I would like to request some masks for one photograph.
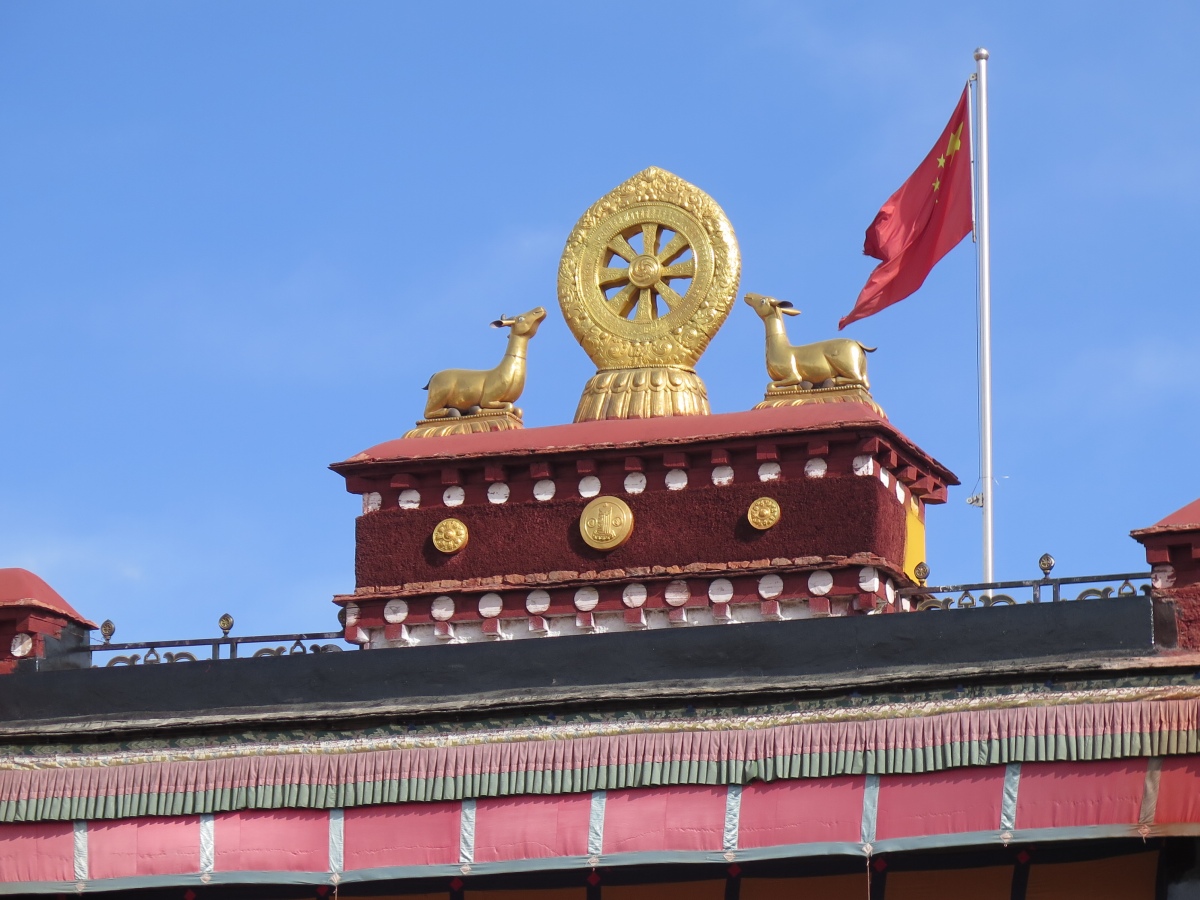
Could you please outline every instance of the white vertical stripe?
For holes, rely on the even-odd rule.
[[[592,793],[591,798],[587,851],[589,857],[599,857],[603,851],[603,842],[604,820],[606,804],[606,791],[600,790]]]
[[[1152,757],[1148,759],[1142,800],[1139,817],[1139,825],[1150,826],[1155,823],[1157,803],[1160,789],[1162,761],[1162,757]]]
[[[723,835],[722,850],[728,853],[736,851],[738,847],[740,812],[742,793],[742,785],[730,784],[727,791],[726,806]]]
[[[77,881],[82,882],[88,880],[88,843],[87,822],[83,820],[76,820],[73,824],[73,858],[74,876]]]
[[[862,844],[872,844],[875,840],[878,806],[880,780],[878,775],[868,774],[866,778],[860,836]]]
[[[339,808],[329,810],[329,869],[331,873],[337,874],[343,872],[344,868],[344,810]]]
[[[214,818],[212,814],[201,814],[199,823],[200,831],[200,869],[202,874],[211,874],[214,868],[215,852],[214,827]]]
[[[460,825],[460,865],[469,866],[474,862],[475,838],[476,801],[472,799],[462,800],[462,805]]]
[[[1007,764],[1003,785],[1003,792],[1001,813],[999,826],[1001,831],[1012,831],[1015,827],[1015,822],[1021,767],[1019,762]]]

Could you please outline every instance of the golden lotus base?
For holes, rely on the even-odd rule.
[[[610,419],[634,419],[673,416],[706,415],[710,412],[705,385],[695,371],[687,368],[662,366],[601,370],[587,382],[573,421],[580,422]]]
[[[444,436],[448,435],[492,432],[519,429],[523,428],[522,410],[515,408],[510,411],[486,411],[462,416],[420,420],[416,423],[416,427],[405,434],[404,438]]]
[[[773,384],[768,386],[764,400],[756,405],[753,409],[761,409],[822,403],[832,403],[855,402],[864,404],[886,418],[884,411],[873,399],[868,389],[858,384],[816,388],[786,387],[777,387]]]

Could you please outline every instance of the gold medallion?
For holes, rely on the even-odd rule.
[[[781,515],[781,507],[777,501],[768,497],[760,497],[751,503],[747,513],[747,518],[750,524],[757,530],[764,531],[777,524]]]
[[[447,518],[438,523],[433,532],[432,537],[435,548],[441,552],[448,554],[454,553],[460,550],[467,544],[469,536],[467,526],[461,521],[455,518]]]
[[[628,505],[620,498],[600,496],[594,499],[584,508],[579,521],[580,532],[585,542],[591,547],[601,550],[612,550],[624,544],[631,536],[634,524],[633,514]]]

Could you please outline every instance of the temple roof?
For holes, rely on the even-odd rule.
[[[1150,527],[1131,531],[1132,536],[1150,535],[1167,532],[1180,532],[1200,530],[1200,499],[1197,499],[1172,513]]]
[[[837,403],[753,410],[702,416],[676,416],[641,419],[617,419],[483,433],[396,439],[383,442],[331,467],[336,470],[351,469],[360,464],[474,458],[501,455],[529,455],[593,449],[639,448],[742,437],[862,428],[887,433],[916,458],[924,462],[947,484],[959,484],[953,473],[914,444],[882,416],[860,403]]]
[[[53,612],[93,629],[97,627],[94,623],[84,618],[63,598],[39,576],[22,568],[0,568],[0,609],[9,607],[26,608],[35,607]]]

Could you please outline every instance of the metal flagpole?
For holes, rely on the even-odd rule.
[[[980,346],[979,352],[980,428],[980,457],[982,486],[983,540],[983,582],[994,582],[994,502],[994,483],[992,449],[990,284],[990,250],[987,61],[990,55],[985,48],[977,48],[973,54],[977,64],[977,181],[975,217],[976,221],[977,245]]]

